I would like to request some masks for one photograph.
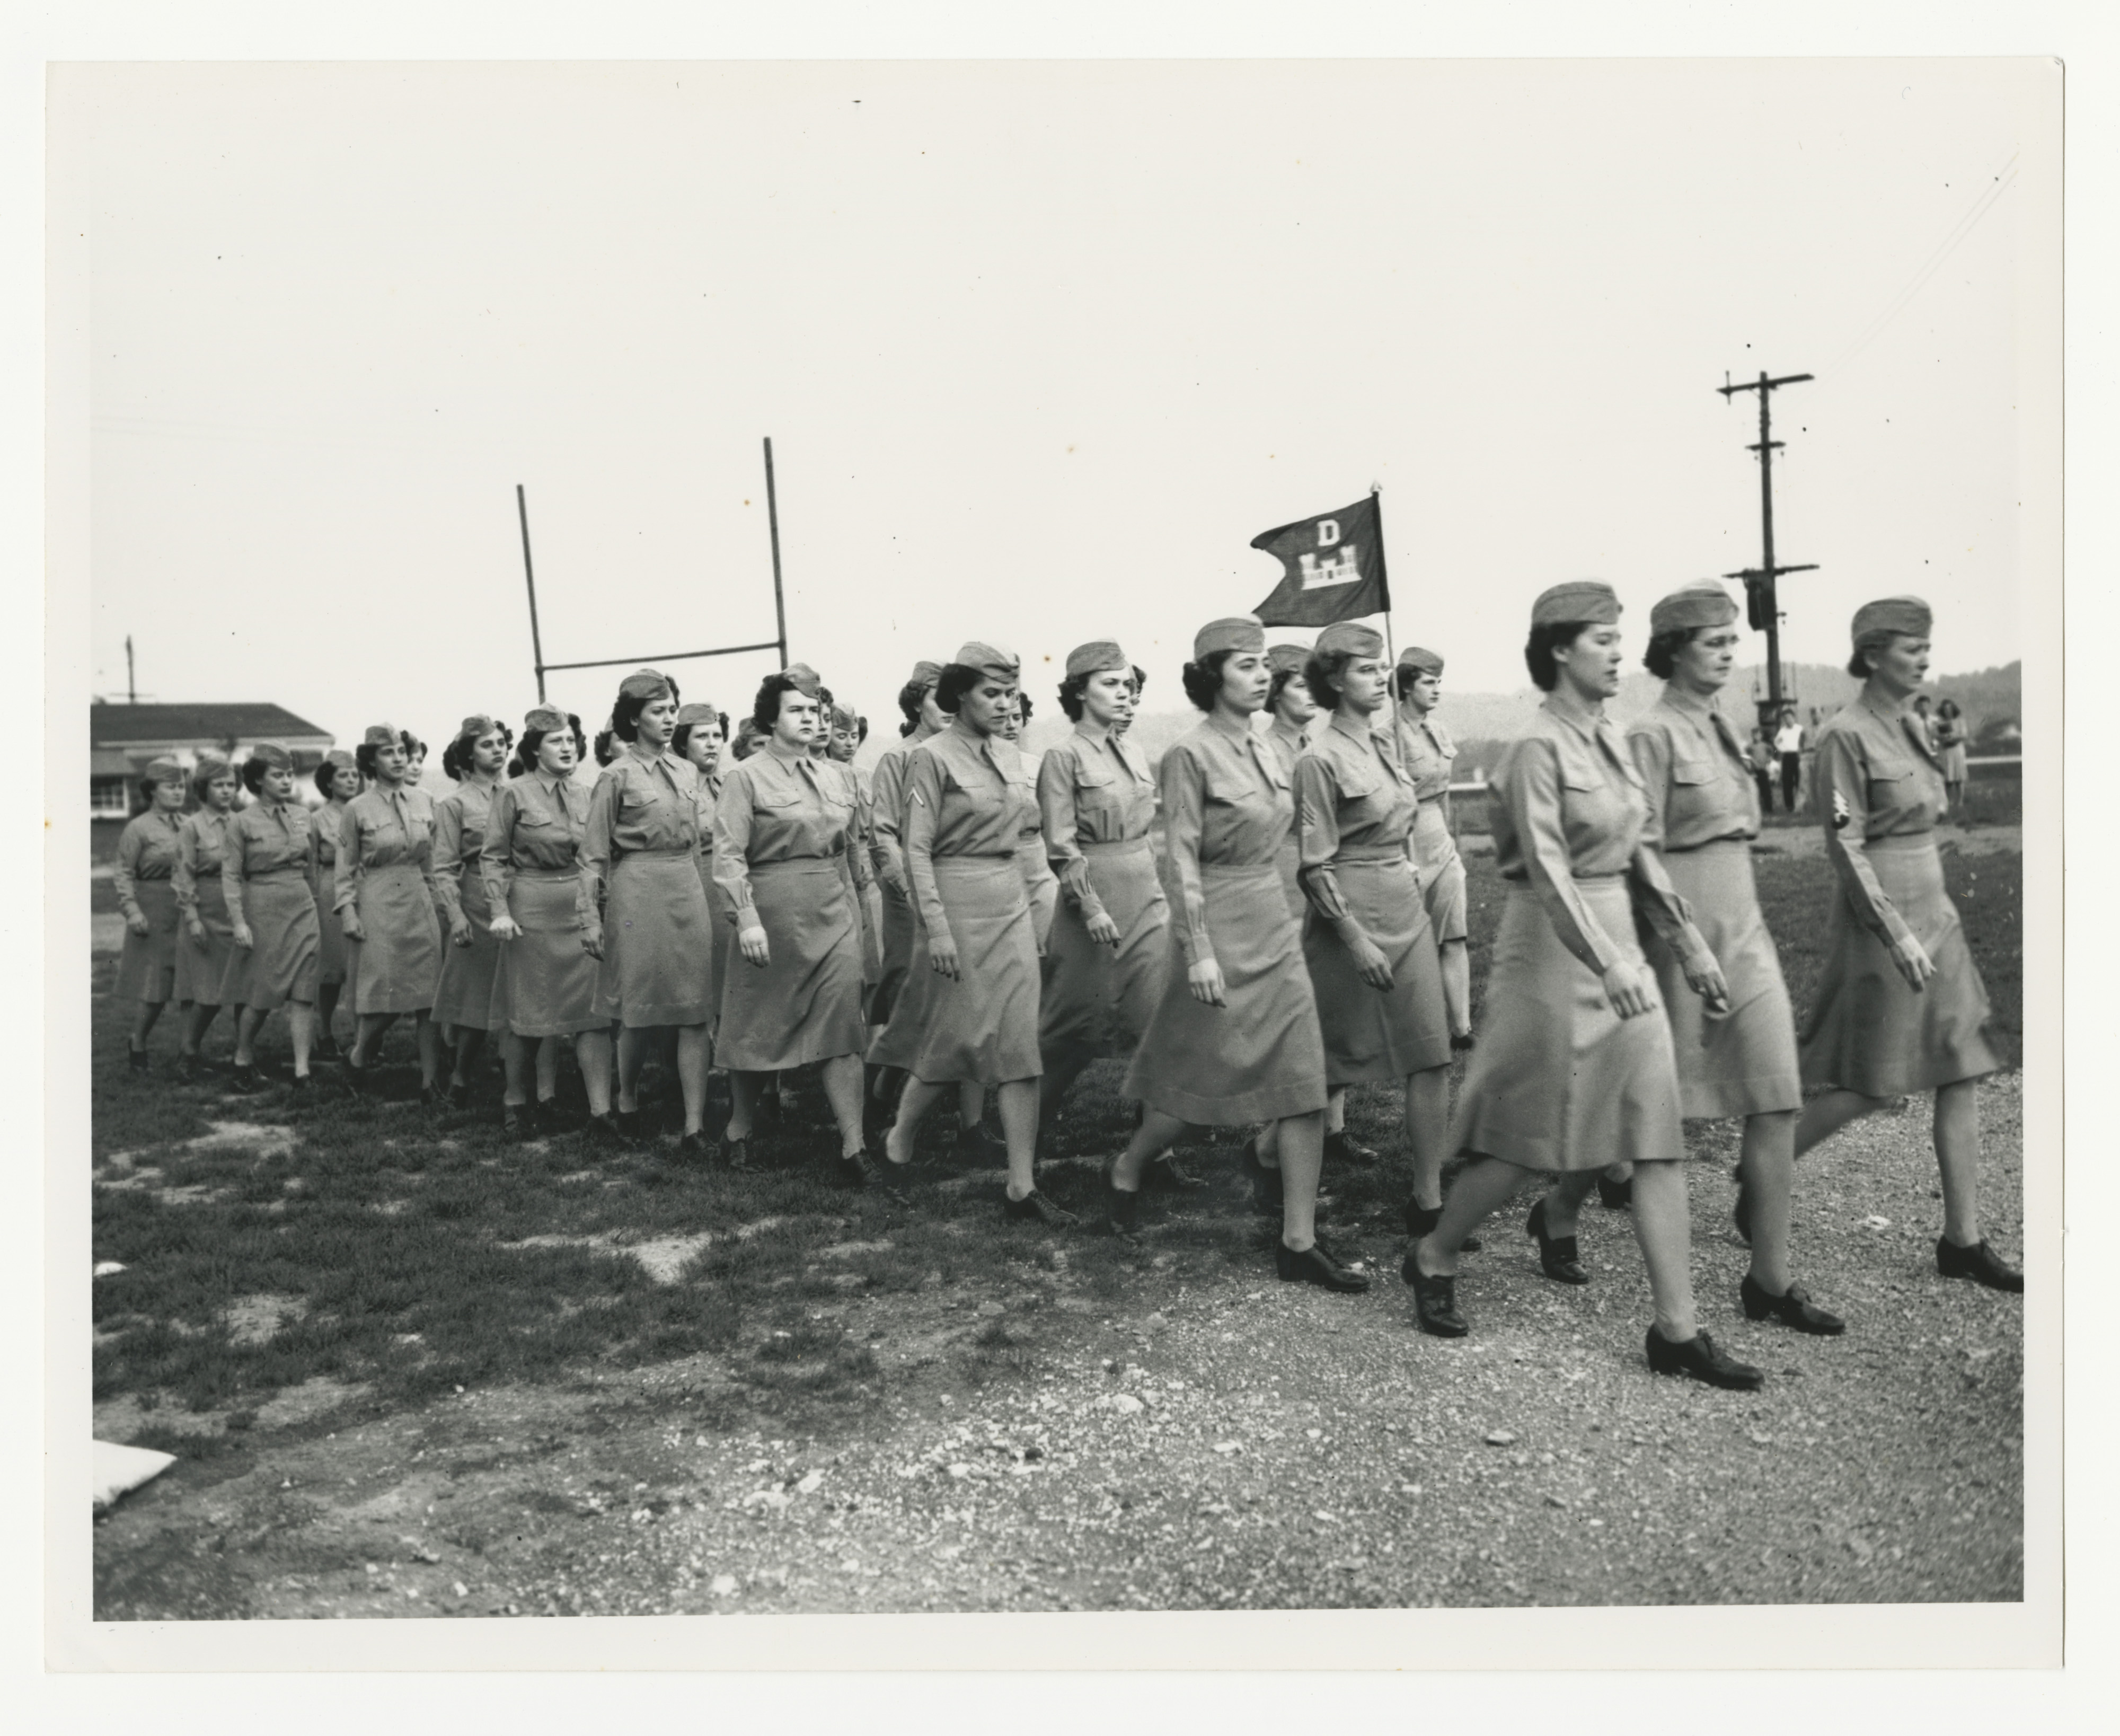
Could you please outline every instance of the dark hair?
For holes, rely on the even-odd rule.
[[[1130,668],[1136,697],[1145,690],[1147,679],[1146,672],[1138,665],[1134,665]]]
[[[615,702],[611,714],[611,732],[617,740],[629,743],[636,741],[638,720],[646,705],[651,702],[650,697],[630,697],[621,693]],[[665,676],[663,679],[667,694],[653,697],[667,697],[674,704],[679,698],[679,687],[675,679]]]
[[[356,746],[355,751],[356,769],[365,782],[374,777],[378,744],[364,742]]]
[[[202,807],[206,804],[207,784],[222,776],[230,775],[231,769],[224,762],[222,770],[213,774],[211,778],[202,775],[202,765],[195,766],[187,779],[188,784],[193,801]]]
[[[1847,673],[1852,677],[1866,682],[1874,672],[1867,659],[1867,652],[1871,647],[1858,646],[1853,652],[1846,666]]]
[[[1962,715],[1962,710],[1955,699],[1946,696],[1939,699],[1936,709],[1938,716],[1955,719]]]
[[[1027,724],[1034,713],[1034,705],[1031,696],[1027,691],[1019,687],[1017,696],[1020,706],[1021,720]]]
[[[425,756],[429,751],[428,744],[418,739],[408,730],[400,729],[400,740],[408,760]]]
[[[955,663],[945,665],[936,685],[935,699],[939,710],[953,716],[958,713],[962,696],[983,680],[983,672],[974,667]]]
[[[1394,668],[1390,677],[1390,691],[1394,699],[1402,700],[1406,697],[1416,681],[1434,673],[1415,665],[1402,663]]]
[[[1266,709],[1269,713],[1273,710],[1286,687],[1293,680],[1303,676],[1304,672],[1298,668],[1285,668],[1273,672],[1271,678]]]
[[[253,796],[261,794],[263,776],[270,768],[267,762],[260,758],[252,757],[245,760],[239,769],[239,777],[243,787]]]
[[[460,735],[445,746],[442,762],[443,770],[453,781],[459,781],[473,769],[473,751],[478,735]],[[513,731],[505,724],[496,721],[490,733],[500,734],[504,755],[514,747]]]
[[[1086,675],[1067,677],[1059,685],[1058,690],[1058,701],[1063,714],[1072,722],[1080,722],[1086,713],[1082,696],[1090,677]]]
[[[1593,624],[1583,621],[1533,625],[1523,650],[1526,664],[1534,684],[1543,691],[1552,692],[1557,686],[1559,678],[1554,653],[1569,645]]]
[[[1189,702],[1204,712],[1212,712],[1216,695],[1221,687],[1224,666],[1234,651],[1227,649],[1210,652],[1202,660],[1186,662],[1181,672],[1182,684]]]
[[[616,756],[616,747],[614,732],[608,728],[597,733],[593,742],[593,756],[599,766],[608,766]]]
[[[918,725],[923,716],[923,701],[932,685],[913,680],[903,686],[897,697],[897,704],[904,719],[900,730],[901,736],[909,736]]]
[[[776,673],[765,677],[758,690],[751,718],[753,726],[761,736],[771,734],[776,726],[783,705],[782,695],[802,691],[797,679],[783,673]]]
[[[870,731],[869,720],[862,714],[857,714],[856,724],[856,736],[858,745],[865,742]]]
[[[1322,653],[1313,650],[1305,661],[1303,673],[1312,698],[1322,710],[1335,710],[1339,704],[1342,689],[1339,678],[1355,654],[1351,651]]]
[[[319,794],[328,801],[332,798],[333,789],[337,775],[343,768],[328,759],[317,767],[314,775],[314,785]]]
[[[1661,678],[1670,679],[1674,673],[1677,654],[1700,629],[1692,627],[1672,628],[1653,636],[1644,651],[1643,661],[1648,672]]]

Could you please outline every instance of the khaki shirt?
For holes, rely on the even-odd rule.
[[[410,864],[419,868],[434,893],[432,864],[434,803],[425,793],[402,784],[394,789],[378,783],[347,803],[341,821],[339,843],[334,864],[333,909],[342,912],[356,904],[363,877],[368,869]]]
[[[1690,850],[1718,840],[1757,838],[1761,823],[1756,785],[1741,744],[1728,719],[1713,705],[1667,684],[1656,706],[1631,726],[1627,739],[1643,781],[1648,812],[1643,831],[1644,842],[1663,852]]]
[[[1361,723],[1351,726],[1336,712],[1295,763],[1295,779],[1301,884],[1312,905],[1351,942],[1363,936],[1352,919],[1331,864],[1344,853],[1374,859],[1381,854],[1403,855],[1411,862],[1410,840],[1419,803],[1413,784],[1395,759],[1391,742]]]
[[[221,872],[224,896],[232,919],[243,919],[243,886],[248,879],[270,873],[293,871],[306,877],[311,853],[310,839],[312,824],[309,814],[298,799],[291,798],[277,805],[261,799],[231,817],[224,830]]]
[[[1931,832],[1946,807],[1948,794],[1941,766],[1916,719],[1904,714],[1894,717],[1860,696],[1828,724],[1820,735],[1813,773],[1813,798],[1824,830],[1826,849],[1857,918],[1889,946],[1902,941],[1911,931],[1881,888],[1862,849],[1871,839],[1919,835]]]
[[[1165,859],[1169,880],[1179,893],[1172,925],[1189,966],[1214,961],[1207,926],[1202,867],[1274,865],[1294,826],[1295,803],[1291,780],[1275,744],[1248,728],[1234,728],[1212,714],[1165,752],[1158,772],[1165,826]]]
[[[846,853],[855,819],[855,787],[844,766],[807,755],[788,760],[769,746],[731,769],[715,811],[713,871],[717,882],[728,895],[740,933],[763,929],[749,876],[754,866],[798,859],[834,859]]]
[[[198,915],[198,883],[202,879],[221,875],[225,827],[232,816],[203,807],[183,819],[171,873],[174,900],[187,919]]]
[[[997,737],[979,738],[959,724],[929,738],[907,757],[903,848],[912,896],[931,932],[951,933],[931,863],[935,856],[1016,857],[1027,820],[1037,809],[1018,770],[1020,756],[1013,745]]]
[[[1431,714],[1416,719],[1402,710],[1396,714],[1395,731],[1401,762],[1413,783],[1417,798],[1423,802],[1447,802],[1458,749],[1448,729]]]
[[[621,743],[620,753],[602,773],[592,793],[581,850],[584,869],[579,896],[584,927],[600,929],[602,895],[616,863],[628,854],[652,852],[691,854],[699,849],[695,793],[697,769],[665,751],[649,751],[637,743]]]
[[[452,926],[463,918],[463,881],[477,872],[485,831],[490,821],[490,811],[498,784],[467,776],[435,805],[435,826],[432,859],[437,901],[444,922]]]
[[[134,890],[136,882],[171,879],[177,856],[183,821],[179,814],[152,807],[129,821],[121,833],[113,872],[114,887],[119,909],[130,919],[142,915]]]
[[[909,896],[903,849],[905,780],[911,752],[937,733],[928,729],[923,719],[909,735],[885,748],[874,770],[872,788],[870,849],[876,877],[887,890],[903,896]]]
[[[517,874],[525,873],[545,877],[579,874],[581,844],[585,835],[590,792],[568,777],[552,778],[534,770],[501,784],[493,794],[481,834],[478,863],[490,910],[496,915],[509,909],[509,895]]]
[[[1046,753],[1039,770],[1037,792],[1047,858],[1058,876],[1064,895],[1088,922],[1107,914],[1091,883],[1088,863],[1081,845],[1123,842],[1148,835],[1155,812],[1155,786],[1145,757],[1118,736],[1108,733],[1100,739],[1090,726],[1078,723],[1072,735]]]

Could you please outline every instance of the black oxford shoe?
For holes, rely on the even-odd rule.
[[[1737,1362],[1718,1350],[1708,1333],[1700,1330],[1692,1338],[1679,1343],[1668,1340],[1653,1324],[1648,1330],[1646,1345],[1648,1364],[1656,1374],[1690,1378],[1713,1386],[1736,1390],[1757,1390],[1764,1385],[1764,1376],[1760,1369]]]
[[[1545,1276],[1556,1282],[1575,1286],[1588,1285],[1589,1279],[1580,1263],[1578,1240],[1574,1236],[1552,1237],[1546,1233],[1545,1214],[1546,1201],[1542,1197],[1534,1206],[1526,1222],[1527,1234],[1537,1241],[1541,1265]]]
[[[1420,1271],[1416,1254],[1409,1251],[1402,1266],[1402,1278],[1415,1292],[1416,1326],[1425,1334],[1448,1338],[1461,1338],[1468,1335],[1470,1327],[1456,1310],[1454,1296],[1455,1276],[1430,1276]]]
[[[1282,1282],[1305,1282],[1337,1292],[1357,1293],[1369,1290],[1370,1284],[1369,1278],[1344,1265],[1320,1243],[1302,1251],[1289,1250],[1285,1243],[1276,1243],[1276,1274]]]
[[[2025,1284],[2020,1269],[2008,1265],[1994,1251],[1985,1239],[1969,1247],[1961,1247],[1941,1236],[1936,1247],[1938,1271],[1945,1278],[1969,1278],[1985,1287],[2006,1292],[2021,1293]]]
[[[1740,1283],[1740,1301],[1746,1318],[1755,1322],[1772,1317],[1797,1331],[1820,1336],[1839,1335],[1845,1329],[1842,1319],[1815,1305],[1802,1285],[1793,1283],[1778,1297],[1766,1292],[1747,1273]]]

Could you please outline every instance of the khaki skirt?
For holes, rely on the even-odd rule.
[[[1730,992],[1732,1011],[1723,1017],[1709,1017],[1670,949],[1653,935],[1646,942],[1671,1028],[1683,1117],[1715,1119],[1801,1109],[1802,1098],[1792,1015],[1776,947],[1759,906],[1750,845],[1745,840],[1725,840],[1663,857],[1672,885],[1691,907],[1695,924],[1721,967]]]
[[[848,902],[858,959],[859,963],[864,1006],[881,975],[881,938],[873,932],[869,905],[865,895],[868,888],[858,887],[854,883],[851,859],[844,855],[838,859],[841,879]]]
[[[502,943],[490,932],[491,911],[481,877],[474,866],[466,871],[459,883],[462,909],[472,930],[469,944],[460,947],[444,936],[432,1017],[440,1025],[490,1031],[502,1027],[506,1021],[494,1015],[495,985],[500,966]]]
[[[1391,1083],[1449,1063],[1451,1053],[1439,955],[1412,863],[1401,850],[1386,856],[1337,858],[1332,868],[1350,912],[1388,961],[1392,974],[1392,988],[1382,991],[1364,980],[1337,929],[1313,907],[1305,918],[1302,947],[1313,989],[1327,1057],[1327,1082],[1332,1089],[1354,1083]]]
[[[523,933],[498,945],[500,957],[486,1029],[506,1028],[522,1039],[539,1039],[600,1029],[610,1022],[594,1011],[599,962],[583,950],[578,903],[578,873],[539,873],[518,871],[509,891],[510,912]]]
[[[1314,993],[1304,961],[1299,928],[1290,908],[1280,863],[1240,866],[1201,866],[1208,938],[1224,977],[1226,1005],[1211,1008],[1192,997],[1183,950],[1172,945],[1160,998],[1122,1086],[1121,1094],[1195,1125],[1240,1125],[1311,1113],[1327,1106],[1326,1058]]]
[[[1020,863],[1010,857],[937,857],[932,866],[959,957],[960,972],[954,982],[932,970],[924,930],[917,937],[907,982],[889,1027],[872,1050],[870,1060],[903,1068],[926,1083],[970,1081],[990,1087],[1042,1076],[1038,1038],[1040,975],[1031,914]]]
[[[706,1025],[716,1011],[708,913],[693,850],[638,851],[620,857],[610,877],[605,900],[602,960],[595,1000],[596,1012],[628,1028]]]
[[[1829,915],[1828,957],[1814,1009],[1800,1044],[1803,1083],[1837,1086],[1871,1096],[1895,1096],[1988,1075],[2004,1064],[1988,1030],[1991,1005],[1955,907],[1945,889],[1941,863],[1932,835],[1874,840],[1866,846],[1866,856],[1881,887],[1932,960],[1936,971],[1920,992],[1909,988],[1892,963],[1884,943],[1857,920],[1843,896],[1836,891]]]
[[[1437,946],[1467,938],[1466,870],[1439,802],[1424,801],[1418,807],[1412,837],[1416,861],[1420,871],[1423,898]]]
[[[1034,939],[1039,957],[1044,958],[1048,954],[1049,938],[1060,899],[1058,881],[1046,859],[1042,835],[1020,842],[1016,854],[1031,911]]]
[[[704,847],[698,856],[698,868],[709,918],[712,981],[718,986],[726,982],[731,945],[735,932],[734,908],[714,876],[714,854],[711,847]]]
[[[210,877],[196,882],[196,909],[207,933],[202,939],[193,938],[180,917],[175,947],[174,994],[180,1003],[221,1006],[221,987],[233,948],[224,891],[217,869]]]
[[[895,1020],[898,1002],[910,980],[910,968],[917,942],[918,924],[916,910],[909,896],[880,884],[881,974],[870,999],[868,1015],[872,1026],[889,1026]],[[878,1064],[903,1065],[901,1061]]]
[[[1061,899],[1051,928],[1040,1018],[1040,1050],[1049,1057],[1068,1047],[1104,1058],[1130,1057],[1145,1032],[1162,993],[1169,962],[1169,907],[1146,836],[1123,842],[1081,845],[1092,887],[1120,931],[1116,949],[1091,941],[1081,911]]]
[[[344,984],[350,976],[351,960],[337,913],[333,907],[334,876],[331,864],[319,864],[310,883],[318,920],[318,985]]]
[[[865,1017],[869,1003],[881,983],[883,972],[882,909],[880,884],[872,879],[860,891],[859,901],[862,931],[862,977],[865,987]]]
[[[253,942],[249,949],[231,946],[230,961],[221,991],[221,1004],[268,1012],[291,1001],[313,1004],[317,998],[319,929],[315,905],[305,870],[291,869],[244,882],[243,895],[245,915]]]
[[[358,1016],[427,1012],[432,1007],[440,967],[440,935],[438,919],[423,872],[411,863],[365,870],[354,908],[364,932],[362,939],[347,942],[353,1012]]]
[[[1299,845],[1292,827],[1276,858],[1276,865],[1282,883],[1290,915],[1299,927],[1305,921],[1309,907],[1308,900],[1302,889],[1299,875],[1300,862]],[[1180,895],[1173,888],[1170,895],[1174,898]]]
[[[754,865],[749,872],[755,905],[769,942],[769,962],[762,968],[751,965],[735,947],[722,989],[716,1064],[732,1071],[769,1073],[863,1052],[869,1036],[862,1018],[858,939],[845,868],[837,859],[803,859]]]
[[[1537,897],[1526,885],[1511,882],[1497,939],[1485,1003],[1486,1021],[1461,1091],[1450,1137],[1451,1151],[1487,1155],[1534,1171],[1597,1170],[1615,1162],[1676,1160],[1685,1156],[1670,1023],[1658,1008],[1624,1021],[1609,1005],[1599,976],[1564,947]],[[1583,902],[1625,959],[1643,966],[1627,882],[1616,877],[1574,882]]]
[[[179,924],[173,885],[168,879],[135,880],[134,897],[151,929],[146,936],[136,935],[127,924],[113,994],[120,1001],[140,1001],[158,1005],[167,1003],[174,994]]]

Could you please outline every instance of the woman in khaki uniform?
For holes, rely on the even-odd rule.
[[[1668,947],[1653,935],[1645,946],[1671,1026],[1684,1118],[1743,1118],[1737,1228],[1752,1245],[1751,1268],[1741,1283],[1741,1302],[1750,1319],[1773,1318],[1803,1333],[1838,1334],[1844,1323],[1815,1305],[1789,1272],[1790,1197],[1797,1115],[1803,1103],[1792,1017],[1777,951],[1759,905],[1750,848],[1761,821],[1750,766],[1736,730],[1715,701],[1729,679],[1739,639],[1736,605],[1719,584],[1703,581],[1659,600],[1653,612],[1646,666],[1667,683],[1657,704],[1630,728],[1629,741],[1648,806],[1643,843],[1656,851],[1723,972],[1731,1003],[1728,1013],[1713,1018],[1684,987],[1681,964]]]
[[[1067,1091],[1094,1059],[1131,1059],[1155,1010],[1169,966],[1169,908],[1149,841],[1155,812],[1155,786],[1146,758],[1117,732],[1116,724],[1132,710],[1131,663],[1118,644],[1096,640],[1070,653],[1058,697],[1074,732],[1043,756],[1037,784],[1044,845],[1062,891],[1047,948],[1050,962],[1041,1001],[1042,1119],[1056,1119]]]
[[[865,1146],[862,1109],[862,1055],[867,1045],[854,889],[844,864],[855,819],[854,789],[845,766],[812,757],[809,750],[821,720],[816,682],[783,671],[762,683],[752,715],[765,733],[762,748],[730,772],[716,811],[715,873],[737,921],[736,949],[741,955],[723,984],[718,1059],[731,1075],[733,1105],[726,1136],[728,1167],[750,1171],[754,1118],[765,1084],[779,1072],[821,1063],[822,1082],[843,1142],[835,1179],[858,1188],[880,1179]]]
[[[1451,1045],[1438,951],[1412,855],[1411,838],[1420,803],[1388,738],[1374,727],[1389,704],[1390,672],[1381,635],[1355,622],[1337,622],[1320,633],[1306,667],[1306,686],[1316,703],[1332,705],[1331,716],[1297,760],[1295,782],[1302,882],[1311,907],[1304,926],[1304,949],[1324,1034],[1327,1087],[1342,1092],[1354,1082],[1397,1085],[1402,1092],[1402,1131],[1415,1174],[1406,1216],[1411,1234],[1425,1234],[1439,1217]]]
[[[1827,965],[1800,1048],[1804,1083],[1832,1087],[1805,1106],[1796,1134],[1797,1155],[1896,1097],[1934,1090],[1933,1135],[1943,1193],[1944,1227],[1936,1247],[1939,1273],[2005,1291],[2022,1291],[2023,1274],[1997,1255],[1980,1231],[1978,1079],[2000,1068],[1987,993],[1944,880],[1933,831],[1946,803],[1942,767],[1908,714],[1908,700],[1927,677],[1932,612],[1922,598],[1902,595],[1866,604],[1853,618],[1851,672],[1865,680],[1862,694],[1821,732],[1814,772],[1815,798],[1840,888],[1830,907]]]
[[[714,980],[718,985],[727,982],[728,952],[735,932],[735,921],[714,873],[714,814],[723,785],[722,760],[723,721],[716,707],[706,703],[687,703],[681,706],[671,752],[692,766],[695,773],[695,796],[699,838],[698,870],[709,910]]]
[[[313,1059],[330,1061],[343,1059],[332,1031],[336,1009],[349,975],[351,960],[333,901],[337,849],[346,807],[364,786],[352,752],[336,748],[327,753],[314,773],[315,786],[326,800],[311,818],[309,878],[318,915],[319,941],[316,1030],[312,1049]]]
[[[456,787],[436,803],[432,878],[446,936],[431,1017],[453,1050],[453,1063],[444,1097],[452,1107],[461,1107],[469,1084],[469,1073],[489,1031],[504,1027],[504,1019],[495,1017],[494,989],[500,964],[500,945],[490,931],[491,915],[479,865],[485,829],[513,744],[504,727],[486,714],[466,717],[455,739],[444,749],[443,766]]]
[[[653,1029],[675,1026],[678,1031],[677,1068],[685,1105],[679,1160],[701,1163],[707,1157],[703,1124],[715,995],[708,912],[697,870],[696,771],[667,752],[680,705],[675,685],[658,672],[644,668],[622,682],[611,719],[621,750],[594,786],[586,824],[581,890],[583,946],[602,961],[593,1011],[619,1023],[617,1127],[626,1137],[639,1136],[637,1084]]]
[[[399,1016],[413,1016],[423,1102],[438,1102],[439,1034],[430,1017],[439,972],[440,939],[432,875],[433,803],[408,782],[408,733],[383,724],[370,726],[356,752],[357,768],[369,785],[344,811],[334,868],[334,903],[348,947],[356,1038],[345,1060],[347,1085],[356,1095],[365,1088],[367,1070],[386,1031]]]
[[[142,792],[150,804],[146,811],[130,820],[120,835],[113,871],[114,891],[127,925],[113,994],[120,1003],[135,1003],[134,1022],[128,1040],[128,1066],[135,1072],[147,1071],[146,1039],[174,992],[179,912],[171,878],[179,845],[186,784],[181,766],[173,759],[159,759],[148,765],[142,776]]]
[[[1489,1024],[1466,1076],[1449,1144],[1470,1159],[1452,1187],[1438,1227],[1413,1245],[1403,1267],[1422,1332],[1458,1338],[1468,1330],[1454,1303],[1454,1279],[1461,1240],[1518,1190],[1527,1175],[1595,1171],[1619,1159],[1635,1163],[1632,1222],[1644,1258],[1656,1315],[1645,1343],[1651,1369],[1728,1388],[1756,1389],[1764,1375],[1723,1354],[1695,1320],[1683,1133],[1671,1036],[1634,932],[1638,919],[1650,925],[1681,961],[1687,984],[1719,1016],[1729,1005],[1723,975],[1642,832],[1649,812],[1639,773],[1602,708],[1620,683],[1620,603],[1606,584],[1579,580],[1550,588],[1534,602],[1526,664],[1548,699],[1498,766],[1492,808],[1497,863],[1509,888],[1489,988]],[[1528,1226],[1546,1260],[1573,1254],[1573,1201],[1555,1187],[1541,1199]]]
[[[1159,771],[1175,950],[1162,994],[1121,1088],[1146,1105],[1141,1126],[1106,1172],[1106,1219],[1122,1235],[1132,1228],[1148,1164],[1192,1126],[1276,1123],[1284,1225],[1276,1253],[1278,1275],[1339,1291],[1366,1290],[1369,1279],[1339,1262],[1317,1240],[1314,1220],[1327,1091],[1324,1044],[1299,927],[1287,903],[1278,859],[1295,815],[1292,784],[1272,745],[1252,727],[1271,686],[1264,631],[1254,616],[1218,619],[1199,630],[1183,677],[1187,696],[1206,719],[1165,752]]]
[[[1007,1217],[1062,1228],[1076,1220],[1036,1190],[1034,1168],[1040,1064],[1037,1040],[1040,977],[1032,912],[1018,856],[1030,807],[1016,751],[1002,736],[1020,669],[1014,654],[973,641],[941,673],[935,700],[954,722],[907,756],[903,844],[907,873],[921,919],[912,969],[927,978],[895,1013],[880,1058],[909,1074],[885,1150],[892,1165],[909,1164],[920,1120],[950,1083],[972,1083],[995,1091],[1007,1147]]]
[[[867,1006],[872,1051],[884,1043],[909,979],[918,929],[918,918],[905,874],[901,834],[907,755],[949,725],[950,719],[934,701],[942,665],[923,659],[916,663],[898,699],[904,719],[900,740],[884,748],[871,777],[870,849],[881,903],[881,976]],[[895,1102],[902,1070],[876,1061],[872,1056],[867,1073],[868,1102],[879,1112],[887,1111]]]
[[[1467,878],[1450,824],[1449,791],[1458,749],[1449,730],[1434,715],[1440,699],[1444,659],[1421,647],[1407,647],[1398,654],[1394,685],[1398,701],[1395,724],[1401,763],[1411,779],[1420,804],[1413,833],[1414,856],[1439,953],[1453,1050],[1471,1048]]]
[[[872,863],[872,786],[869,773],[854,766],[854,758],[868,733],[867,721],[846,705],[833,705],[829,758],[844,767],[854,789],[854,824],[848,838],[848,862],[855,891],[856,914],[859,922],[865,1022],[870,1000],[881,979],[881,939],[880,892]]]
[[[242,770],[243,782],[257,800],[230,819],[225,835],[222,868],[223,896],[230,919],[232,951],[221,998],[238,1010],[234,1080],[238,1089],[253,1089],[262,1082],[254,1063],[253,1045],[258,1031],[272,1009],[286,1007],[293,1052],[293,1086],[298,1093],[309,1089],[309,1064],[319,947],[319,924],[309,880],[313,819],[295,796],[294,761],[286,747],[267,742],[254,747]]]
[[[183,928],[177,944],[174,993],[187,1015],[179,1059],[179,1077],[188,1078],[195,1074],[205,1034],[221,1009],[222,985],[232,947],[221,871],[225,827],[235,800],[236,772],[230,761],[218,756],[202,756],[193,768],[189,787],[198,807],[182,822],[172,873],[173,892]]]
[[[597,962],[584,950],[579,891],[590,793],[572,776],[580,756],[580,740],[568,714],[552,706],[537,706],[526,715],[519,752],[525,770],[496,789],[482,830],[479,863],[492,934],[501,952],[492,995],[491,1028],[502,1029],[505,1079],[502,1132],[511,1138],[560,1129],[556,1045],[571,1040],[588,1100],[591,1128],[616,1141],[611,1111],[612,1046],[607,1022],[594,1012]],[[536,1045],[536,1110],[531,1109],[532,1045]]]

